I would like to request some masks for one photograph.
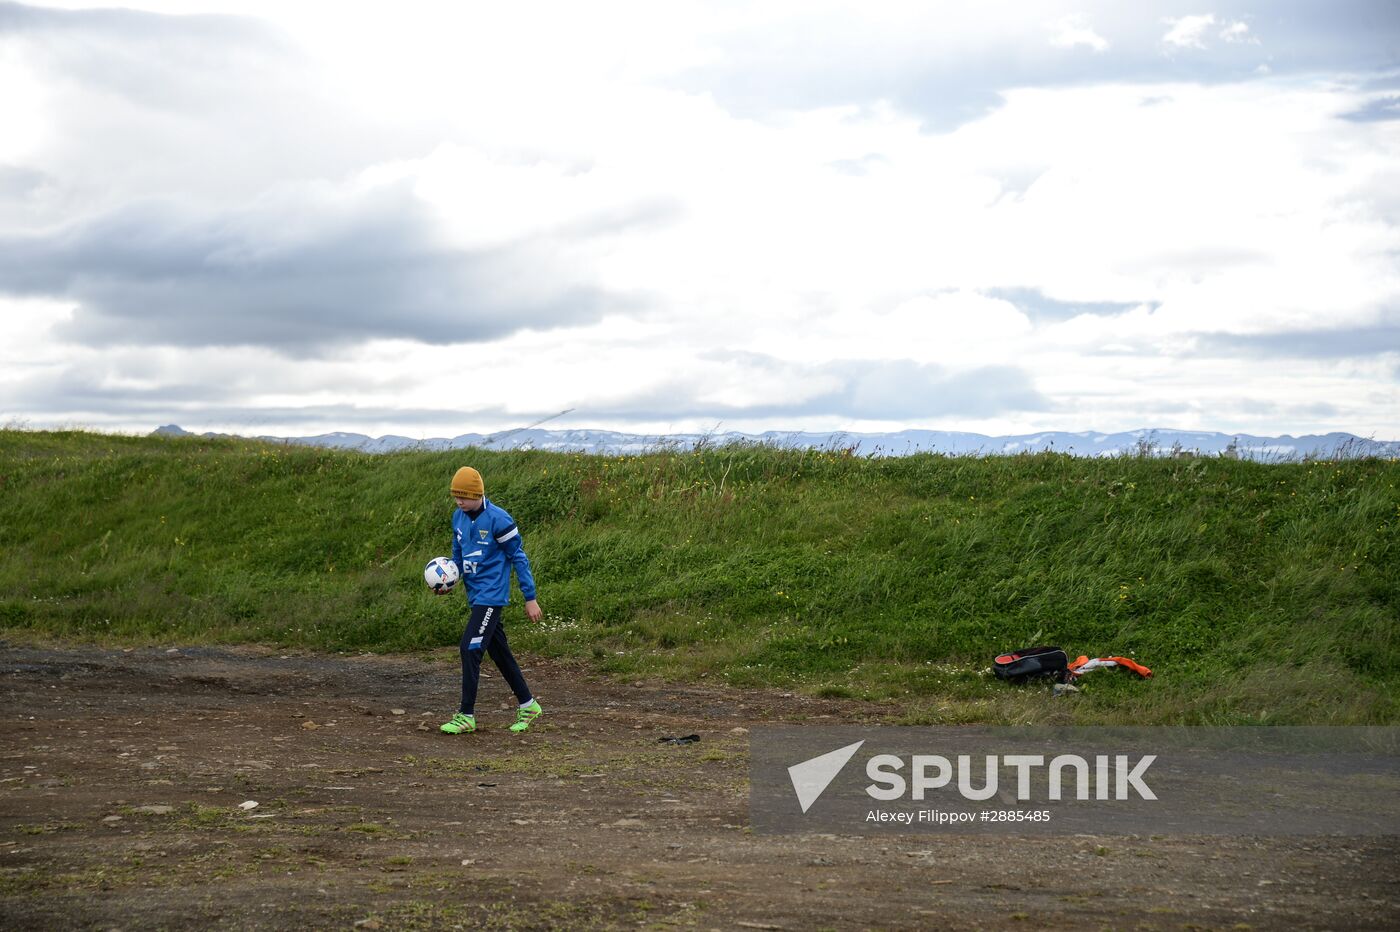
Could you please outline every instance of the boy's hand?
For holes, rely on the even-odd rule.
[[[526,600],[525,608],[528,619],[533,622],[537,622],[541,620],[543,613],[536,599]]]

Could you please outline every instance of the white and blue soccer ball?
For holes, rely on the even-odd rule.
[[[451,591],[460,578],[460,572],[454,562],[447,557],[436,557],[427,563],[424,572],[425,581],[430,589],[437,593],[445,593]]]

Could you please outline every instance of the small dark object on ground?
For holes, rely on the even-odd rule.
[[[683,745],[699,742],[701,737],[697,734],[691,734],[686,736],[676,737],[668,736],[660,738],[657,742],[662,744]]]

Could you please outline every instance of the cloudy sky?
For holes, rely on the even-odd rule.
[[[0,422],[143,432],[172,421],[192,430],[304,434],[333,430],[437,436],[521,426],[570,408],[547,426],[645,431],[958,429],[993,433],[1150,427],[1293,434],[1336,430],[1400,440],[1400,6],[1391,0],[1146,0],[1142,2],[478,2],[333,3],[195,0],[108,7],[0,2]]]

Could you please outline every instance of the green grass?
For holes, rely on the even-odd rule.
[[[981,459],[932,454],[868,460],[840,450],[788,451],[749,445],[607,457],[516,451],[408,452],[379,456],[233,440],[175,439],[0,430],[0,628],[7,636],[131,644],[263,642],[287,648],[413,650],[456,644],[463,619],[463,599],[432,597],[420,581],[423,563],[450,550],[448,481],[468,461],[484,472],[489,496],[518,519],[539,582],[546,623],[528,627],[517,604],[508,617],[513,643],[527,651],[580,660],[620,677],[651,676],[743,686],[778,685],[821,695],[900,699],[907,722],[1021,721],[1348,723],[1395,722],[1400,671],[1400,462],[1372,460],[1271,464],[1211,458],[1074,459],[1057,453]],[[1048,642],[1088,655],[1131,654],[1158,672],[1149,682],[1113,670],[1086,675],[1084,695],[1052,701],[1042,688],[1016,689],[991,681],[984,671],[996,652]]]

